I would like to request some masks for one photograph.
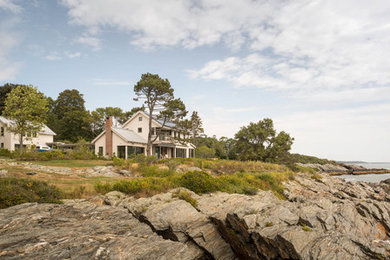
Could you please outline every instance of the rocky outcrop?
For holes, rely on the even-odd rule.
[[[96,205],[89,202],[81,201],[76,202],[72,201],[63,205],[43,204],[25,204],[1,210],[0,215],[0,258],[7,259],[170,259],[202,259],[203,253],[182,243],[167,240],[154,233],[148,225],[141,223],[123,208]]]
[[[112,166],[104,166],[86,167],[80,168],[64,167],[48,166],[36,164],[29,162],[16,162],[12,160],[6,159],[0,159],[0,166],[13,167],[20,167],[28,170],[31,172],[39,172],[52,173],[62,175],[74,176],[93,177],[99,176],[108,177],[135,177],[130,171],[126,170],[117,169],[116,167]]]
[[[369,169],[359,165],[347,164],[312,164],[308,163],[308,164],[297,163],[298,165],[315,169],[321,172],[327,173],[331,175],[353,174],[359,175],[360,174],[372,174],[370,173],[376,174],[389,173],[390,171],[390,170],[384,169]]]
[[[281,200],[269,191],[261,191],[252,196],[219,192],[200,196],[184,189],[174,190],[148,198],[134,198],[115,191],[90,200],[68,201],[63,205],[41,204],[26,204],[6,209],[0,211],[0,256],[7,258],[61,258],[132,259],[236,259],[390,259],[390,179],[379,184],[351,183],[319,173],[313,178],[303,174],[297,174],[294,181],[285,184],[285,200]],[[178,196],[183,190],[187,194],[187,198]],[[190,203],[189,196],[197,203]]]

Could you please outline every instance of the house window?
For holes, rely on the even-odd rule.
[[[195,157],[194,150],[195,149],[189,149],[189,157],[194,158]]]
[[[1,148],[4,148],[4,143],[1,143]]]
[[[1,136],[4,136],[4,127],[1,127]]]
[[[144,148],[142,147],[136,147],[136,154],[144,154]]]
[[[176,151],[176,157],[186,158],[186,149],[177,148]]]
[[[138,128],[138,133],[142,133],[142,128]]]
[[[137,149],[133,146],[127,146],[127,157],[130,158],[135,155],[135,149]]]
[[[99,147],[98,155],[101,156],[103,155],[103,148],[104,147],[100,146]]]
[[[119,158],[123,158],[124,160],[125,156],[125,151],[126,147],[124,146],[117,146],[117,153]]]
[[[139,121],[142,121],[142,116],[140,116],[139,119]]]

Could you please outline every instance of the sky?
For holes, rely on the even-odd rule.
[[[272,118],[277,131],[285,131],[295,138],[292,151],[299,153],[337,160],[390,161],[390,1],[386,0],[239,0],[60,0],[0,0],[0,83],[32,84],[46,95],[55,98],[65,89],[78,89],[84,96],[87,109],[92,110],[98,107],[115,106],[128,110],[141,104],[132,100],[134,96],[133,87],[143,74],[149,72],[168,79],[175,90],[175,97],[181,97],[189,111],[199,111],[207,136],[232,137],[241,127],[266,118]]]

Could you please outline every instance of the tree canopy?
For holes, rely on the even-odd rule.
[[[11,131],[19,135],[20,152],[22,153],[24,136],[26,135],[34,136],[42,127],[45,121],[47,110],[48,112],[48,102],[42,93],[37,90],[37,88],[31,85],[29,86],[18,86],[12,89],[5,101],[5,107],[3,111],[3,116],[15,122],[10,127]]]
[[[17,84],[15,84],[7,83],[2,86],[0,86],[0,113],[1,115],[5,107],[5,101],[7,97],[8,94],[19,85]]]
[[[277,162],[283,159],[291,148],[294,139],[290,135],[283,131],[276,135],[276,131],[274,128],[272,119],[266,118],[256,123],[251,123],[247,126],[242,127],[235,135],[236,143],[236,149],[237,157],[242,160],[258,160],[272,162]]]
[[[85,107],[85,101],[82,94],[77,90],[75,89],[70,90],[68,89],[60,93],[57,99],[53,102],[48,116],[50,120],[47,125],[57,133],[56,140],[75,142],[81,139],[89,140],[92,138],[91,123],[91,118],[89,113]]]
[[[187,112],[184,103],[179,99],[174,99],[174,91],[168,79],[163,79],[157,74],[146,73],[141,76],[141,78],[134,87],[134,92],[137,97],[136,100],[140,99],[144,100],[145,107],[149,116],[148,128],[149,128],[147,143],[147,154],[152,155],[152,143],[157,139],[159,132],[156,133],[156,137],[152,138],[152,121],[154,117],[161,120],[163,127],[169,122],[177,123],[186,116]]]

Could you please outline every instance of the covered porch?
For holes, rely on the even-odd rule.
[[[191,158],[195,157],[195,154],[194,149],[167,144],[160,144],[156,145],[153,145],[153,155],[160,159],[169,158]]]

